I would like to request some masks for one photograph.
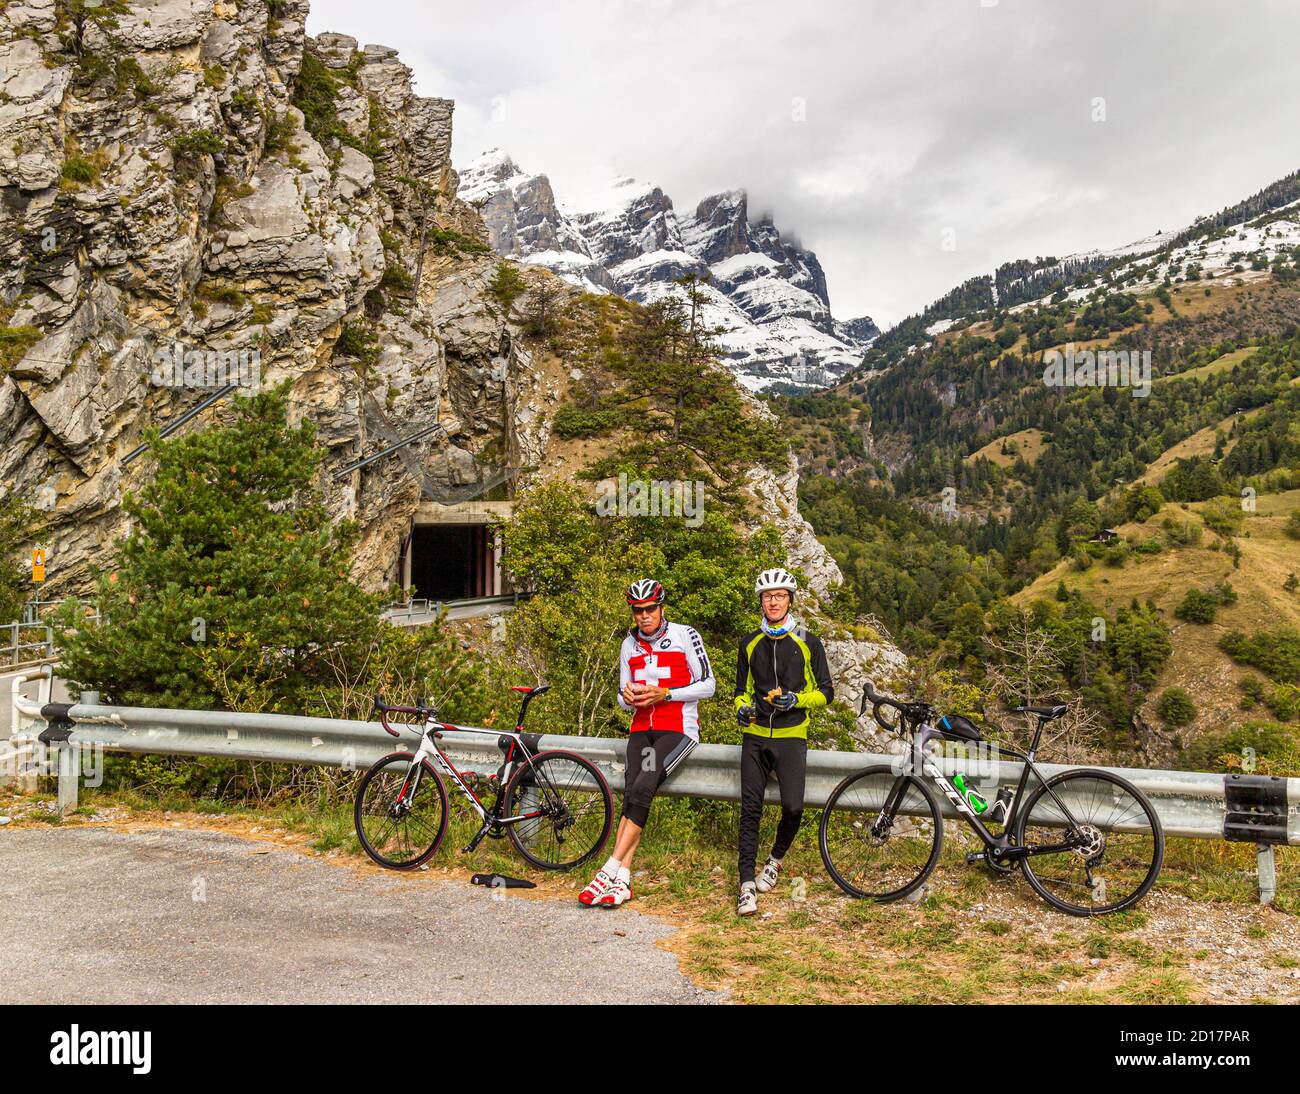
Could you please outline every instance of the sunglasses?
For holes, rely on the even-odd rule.
[[[660,605],[645,605],[643,606],[632,606],[631,611],[633,615],[649,614],[659,609]]]

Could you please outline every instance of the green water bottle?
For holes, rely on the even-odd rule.
[[[985,812],[988,808],[988,801],[968,785],[964,774],[957,774],[954,779],[954,784],[959,793],[977,815]]]

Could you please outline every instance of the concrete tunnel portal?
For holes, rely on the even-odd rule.
[[[478,500],[451,504],[423,501],[416,512],[399,561],[402,584],[412,598],[445,601],[505,595],[513,591],[501,568],[501,544],[493,526],[496,521],[508,519],[511,512],[511,502]]]

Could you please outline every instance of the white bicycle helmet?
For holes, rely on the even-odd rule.
[[[793,575],[783,568],[772,568],[762,572],[756,580],[755,593],[761,596],[762,592],[782,589],[787,590],[793,595],[797,590],[797,582]]]
[[[650,606],[664,604],[666,595],[663,585],[658,581],[653,579],[641,579],[632,583],[627,590],[626,598],[629,606]]]

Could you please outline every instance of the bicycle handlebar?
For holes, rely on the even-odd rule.
[[[898,733],[903,722],[914,725],[934,716],[937,712],[932,706],[923,702],[903,702],[877,693],[872,682],[868,681],[864,684],[863,709],[869,700],[872,704],[872,715],[877,724],[890,733]],[[893,708],[899,712],[900,717],[892,722],[881,713],[884,707]]]
[[[418,717],[424,720],[439,721],[439,716],[436,708],[421,704],[414,706],[385,705],[380,694],[374,696],[374,703],[372,713],[377,713],[382,727],[390,734],[395,737],[400,737],[400,733],[389,725],[386,716],[391,713],[410,715]]]

